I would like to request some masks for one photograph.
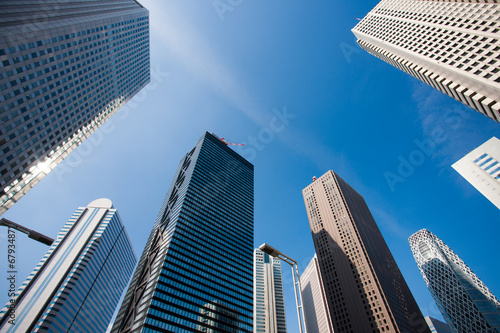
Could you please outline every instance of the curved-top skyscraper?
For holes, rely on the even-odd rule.
[[[422,229],[409,238],[410,245],[415,259],[424,279],[444,318],[455,332],[463,333],[480,332],[486,333],[491,332],[500,332],[500,302],[485,285],[472,271],[442,240],[426,229]]]

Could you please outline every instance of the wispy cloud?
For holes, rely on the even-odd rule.
[[[266,126],[262,108],[256,104],[242,82],[234,74],[223,60],[224,56],[220,55],[203,37],[200,31],[196,30],[193,25],[185,19],[178,7],[178,3],[174,4],[169,2],[152,2],[148,7],[152,16],[151,21],[152,33],[157,35],[168,49],[200,82],[204,82],[235,108],[242,111],[250,120],[260,126]]]
[[[391,207],[382,201],[377,205],[372,205],[370,208],[376,220],[378,225],[385,230],[390,231],[392,235],[401,239],[407,240],[410,235],[416,231],[406,226],[405,221],[399,221],[395,218],[382,207]]]
[[[272,115],[271,110],[262,107],[255,102],[256,98],[248,91],[243,80],[235,75],[229,64],[224,61],[225,57],[218,52],[214,47],[207,42],[208,39],[203,36],[203,31],[196,30],[193,24],[184,17],[178,6],[168,2],[152,2],[148,5],[151,15],[151,25],[152,33],[158,36],[164,45],[199,81],[203,82],[231,105],[242,112],[252,121],[261,128],[266,128],[269,124],[269,119]],[[315,139],[314,133],[297,133],[298,127],[292,124],[289,129],[279,134],[280,139],[298,153],[313,159],[318,167],[325,168],[325,164],[332,160],[331,155],[338,156],[333,159],[342,162],[342,157],[334,153],[331,149]],[[299,122],[304,113],[289,106],[289,112],[298,115],[297,120]],[[328,157],[326,163],[324,156]]]
[[[446,138],[437,148],[432,156],[440,160],[438,164],[444,166],[448,166],[455,162],[467,153],[471,142],[481,142],[485,132],[492,131],[499,127],[495,123],[484,116],[466,106],[454,101],[453,99],[434,89],[422,83],[416,83],[412,97],[416,103],[424,137],[432,137],[432,132],[438,130],[443,132]],[[485,131],[477,132],[477,123],[484,123]]]

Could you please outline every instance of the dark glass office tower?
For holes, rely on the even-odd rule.
[[[113,333],[125,332],[252,332],[253,280],[253,165],[224,144],[220,139],[209,133],[205,133],[190,152],[181,160],[145,248],[112,330]]]
[[[401,333],[429,333],[429,329],[388,247],[362,196],[333,171],[329,171],[302,190],[319,265],[323,285],[333,327],[335,333],[378,333],[382,332]]]
[[[122,106],[150,81],[149,43],[149,12],[135,0],[59,0],[55,1],[35,0],[1,0],[0,5],[0,215],[6,211],[95,131]]]

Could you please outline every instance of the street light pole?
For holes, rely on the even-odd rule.
[[[278,250],[269,245],[265,243],[258,248],[263,252],[273,257],[276,257],[287,263],[291,266],[292,270],[293,279],[294,285],[294,289],[296,301],[298,318],[299,322],[300,333],[307,333],[305,325],[304,310],[303,312],[300,278],[299,270],[297,261],[287,256]]]
[[[29,229],[11,221],[4,218],[3,217],[0,221],[0,226],[7,226],[7,227],[15,229],[24,233],[28,235],[28,237],[44,244],[51,246],[54,241],[55,240],[51,238],[33,230]]]

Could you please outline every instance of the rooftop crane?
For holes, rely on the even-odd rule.
[[[224,138],[221,138],[221,141],[226,145],[242,146],[244,146],[244,144],[238,143],[231,143],[224,140]]]

